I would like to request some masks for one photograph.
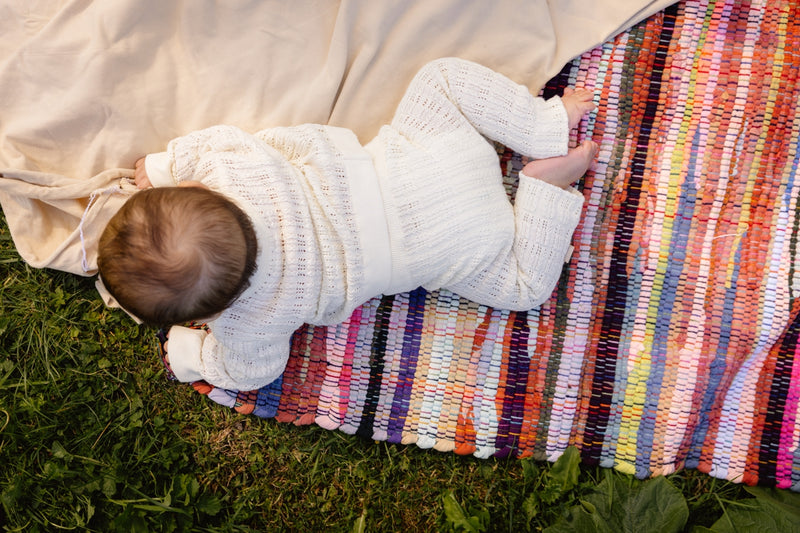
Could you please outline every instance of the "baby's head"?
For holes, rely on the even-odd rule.
[[[121,306],[146,323],[159,326],[164,326],[209,318],[231,305],[247,286],[256,266],[257,244],[252,222],[240,208],[221,194],[199,187],[169,187],[144,190],[133,195],[110,221],[100,238],[98,264],[103,283]]]

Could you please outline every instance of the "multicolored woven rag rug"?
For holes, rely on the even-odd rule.
[[[581,125],[579,138],[590,137],[601,144],[598,163],[580,185],[586,197],[585,214],[574,240],[575,252],[552,299],[539,309],[517,314],[478,306],[446,292],[415,292],[371,300],[338,327],[306,327],[295,334],[291,360],[282,380],[249,394],[220,390],[199,381],[194,387],[215,401],[245,413],[358,434],[371,438],[481,457],[512,456],[555,460],[570,444],[579,447],[584,461],[646,477],[694,467],[719,478],[800,490],[800,300],[800,220],[798,167],[800,127],[800,8],[796,2],[684,1],[654,16],[572,62],[544,91],[550,95],[570,84],[594,89],[599,110]],[[499,147],[510,193],[524,159]]]

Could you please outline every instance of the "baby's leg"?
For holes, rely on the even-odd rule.
[[[583,89],[566,91],[561,99],[544,100],[533,96],[527,88],[492,70],[471,62],[454,58],[444,58],[428,63],[415,77],[398,107],[391,125],[405,137],[420,145],[431,145],[431,137],[450,138],[454,131],[474,131],[491,140],[496,141],[523,155],[541,158],[566,152],[570,125],[579,122],[583,114],[594,108],[591,92]],[[568,119],[567,129],[563,121],[565,113]]]
[[[520,179],[529,178],[536,178],[562,188],[567,188],[582,177],[586,172],[591,164],[598,150],[598,146],[595,142],[587,140],[577,147],[569,150],[568,154],[564,156],[542,159],[528,163],[522,170]]]

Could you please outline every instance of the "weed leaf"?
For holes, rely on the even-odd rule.
[[[222,503],[218,497],[210,494],[202,494],[198,499],[195,505],[197,511],[202,514],[213,516],[217,515],[222,509]]]
[[[688,519],[689,513],[685,498],[666,478],[662,477],[640,483],[620,474],[607,475],[595,490],[570,509],[568,515],[555,525],[546,529],[545,533],[593,533],[665,533],[682,531]]]
[[[60,459],[69,459],[70,455],[62,445],[58,441],[54,441],[52,445],[51,452],[54,457]]]
[[[786,516],[792,517],[796,520],[795,524],[800,523],[800,495],[789,491],[763,487],[746,487],[745,490],[755,497],[763,506],[771,508],[777,512]]]
[[[486,530],[484,522],[487,518],[482,512],[477,516],[467,516],[467,514],[451,490],[443,498],[444,508],[447,520],[453,531],[464,531],[470,533],[479,533]]]
[[[365,508],[362,513],[359,517],[354,524],[352,529],[352,533],[365,533],[366,529],[366,517],[367,513]]]
[[[580,454],[577,447],[571,446],[566,449],[553,465],[549,472],[549,476],[560,484],[561,489],[561,493],[565,493],[578,485],[580,470],[579,466],[581,461]]]
[[[710,529],[715,533],[769,533],[777,531],[800,531],[800,499],[799,495],[776,489],[769,489],[761,487],[747,487],[746,491],[756,497],[738,503],[728,504],[723,515]]]

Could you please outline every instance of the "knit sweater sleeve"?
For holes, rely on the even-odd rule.
[[[424,142],[427,135],[438,134],[461,127],[465,119],[483,136],[500,143],[524,155],[535,158],[545,158],[567,154],[569,133],[567,113],[559,97],[546,100],[532,95],[527,88],[490,69],[466,60],[454,58],[443,58],[427,64],[415,76],[399,106],[392,125],[409,139]]]
[[[466,298],[499,308],[520,311],[532,309],[544,303],[551,295],[557,283],[570,252],[572,235],[580,219],[584,197],[576,189],[564,190],[537,179],[521,175],[514,208],[516,229],[513,246],[507,250],[486,268],[453,285],[449,289]]]
[[[227,170],[232,173],[241,171],[240,167],[252,167],[252,160],[263,157],[263,145],[256,137],[236,127],[221,125],[196,131],[171,141],[165,152],[148,154],[145,158],[145,168],[151,183],[155,187],[174,186],[183,181],[191,180],[203,182],[213,174],[222,170]]]
[[[231,390],[255,390],[271,383],[282,375],[289,357],[290,347],[290,339],[288,335],[269,343],[261,342],[230,341],[223,345],[212,333],[180,326],[174,326],[170,329],[169,350],[170,363],[177,379],[183,382],[192,382],[202,379],[215,386]]]
[[[264,144],[253,135],[233,126],[220,125],[193,132],[170,142],[167,149],[171,175],[176,183],[189,180],[198,181],[211,185],[208,181],[216,182],[217,178],[227,181],[232,181],[228,176],[235,176],[236,181],[251,180],[259,174],[253,171],[253,166],[265,163]]]

